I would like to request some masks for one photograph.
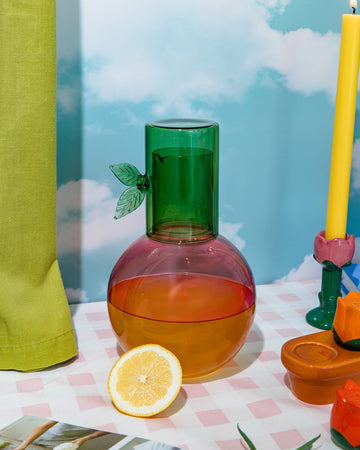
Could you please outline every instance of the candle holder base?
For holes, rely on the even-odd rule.
[[[310,311],[306,315],[306,319],[307,323],[315,327],[320,329],[327,330],[331,329],[333,324],[335,313],[332,311],[328,311],[320,307],[317,307]]]

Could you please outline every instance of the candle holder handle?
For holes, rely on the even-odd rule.
[[[323,265],[322,276],[321,290],[318,295],[320,303],[320,306],[308,312],[306,316],[306,321],[314,327],[326,330],[331,329],[333,324],[338,298],[341,294],[341,287],[342,269],[351,264],[351,260],[353,256],[355,248],[355,239],[353,235],[349,236],[347,233],[345,239],[337,238],[329,240],[325,240],[325,231],[322,231],[317,234],[314,244],[314,256],[317,261]]]

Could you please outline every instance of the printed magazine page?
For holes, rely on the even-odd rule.
[[[69,424],[34,416],[25,416],[0,430],[0,449],[13,450],[42,450],[46,449],[61,450],[115,450],[119,449],[126,450],[180,450],[179,448],[163,443],[150,440],[143,438],[96,430]]]

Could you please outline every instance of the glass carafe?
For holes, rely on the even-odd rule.
[[[216,122],[200,120],[174,119],[146,123],[146,174],[142,175],[132,166],[126,163],[111,167],[121,181],[130,186],[120,197],[116,213],[120,217],[131,211],[146,197],[146,234],[140,237],[125,250],[116,263],[111,274],[108,287],[108,308],[111,324],[124,351],[145,343],[157,343],[171,350],[179,359],[183,369],[183,378],[193,378],[209,374],[222,366],[235,356],[243,345],[254,319],[255,305],[255,285],[251,271],[245,259],[236,247],[218,233],[218,140],[219,128]]]

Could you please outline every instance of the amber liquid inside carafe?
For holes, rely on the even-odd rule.
[[[253,292],[242,284],[223,278],[200,274],[178,273],[174,274],[162,274],[138,277],[120,282],[113,287],[109,295],[109,310],[112,323],[122,348],[126,350],[142,344],[156,342],[170,350],[178,356],[186,377],[194,377],[211,372],[228,362],[244,343],[254,311]]]
[[[217,148],[218,126],[214,122],[194,121],[164,121],[147,125],[147,173],[150,188],[146,194],[146,205],[147,233],[138,239],[125,250],[115,265],[109,281],[108,294],[108,308],[110,320],[121,347],[125,351],[137,346],[149,343],[157,343],[172,351],[179,359],[182,366],[184,378],[194,378],[209,374],[227,363],[243,346],[254,318],[255,306],[255,286],[251,271],[244,258],[234,245],[217,233]]]

